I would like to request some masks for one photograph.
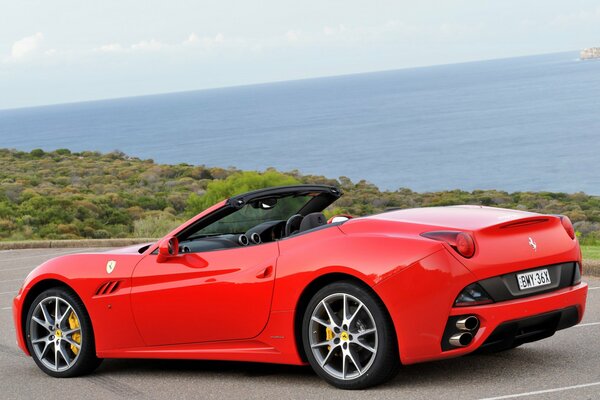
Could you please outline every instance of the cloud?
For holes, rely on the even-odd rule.
[[[203,37],[198,36],[196,33],[191,33],[186,40],[181,43],[182,46],[200,46],[206,48],[213,48],[225,43],[225,36],[221,33],[216,34],[214,37],[205,36]]]
[[[286,40],[290,42],[296,42],[299,40],[300,40],[301,35],[300,31],[296,30],[288,30],[285,35]]]
[[[156,51],[160,50],[166,46],[162,43],[161,42],[154,39],[150,39],[152,40],[144,40],[132,45],[130,48],[135,51]]]
[[[326,36],[330,36],[340,34],[342,34],[347,31],[347,29],[344,24],[340,24],[336,27],[326,26],[323,29],[323,34]]]
[[[120,43],[112,43],[104,45],[94,49],[94,51],[109,53],[116,52],[122,52],[126,50]]]
[[[555,16],[553,20],[549,21],[551,26],[564,27],[580,26],[582,24],[597,24],[600,20],[600,7],[589,10],[583,10],[575,11],[571,13],[567,14],[563,14]]]
[[[11,48],[11,52],[8,58],[13,61],[17,61],[25,59],[35,54],[41,49],[42,43],[44,39],[44,35],[40,32],[35,34],[21,39],[14,42]]]

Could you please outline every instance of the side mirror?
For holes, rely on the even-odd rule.
[[[177,256],[179,252],[179,245],[178,240],[175,236],[171,236],[164,239],[159,243],[158,252],[157,262],[164,262],[173,257]]]

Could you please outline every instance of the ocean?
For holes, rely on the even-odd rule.
[[[163,163],[184,163],[257,170],[273,167],[283,171],[298,170],[302,173],[323,175],[333,178],[346,176],[355,181],[364,179],[383,189],[395,190],[402,187],[419,191],[493,189],[512,191],[548,191],[600,193],[600,61],[579,61],[577,51],[554,54],[408,69],[237,87],[0,111],[0,147],[24,150],[68,148],[72,150],[122,151],[130,155]]]

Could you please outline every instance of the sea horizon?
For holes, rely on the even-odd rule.
[[[302,173],[337,178],[344,175],[355,181],[365,179],[385,191],[406,187],[416,191],[495,189],[507,191],[539,191],[600,193],[600,178],[593,170],[600,160],[600,122],[594,112],[599,109],[600,65],[597,61],[577,61],[578,53],[574,51],[324,77],[168,93],[0,110],[0,147],[22,150],[68,148],[73,151],[122,151],[132,156],[169,164],[182,163],[263,171],[270,167],[285,171],[298,170]]]

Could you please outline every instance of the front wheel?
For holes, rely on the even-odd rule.
[[[100,364],[100,360],[96,358],[93,332],[91,322],[82,302],[72,291],[61,288],[54,288],[45,291],[36,298],[29,309],[25,326],[28,349],[39,368],[47,374],[54,377],[70,377],[82,375],[91,372]]]
[[[317,292],[309,302],[303,318],[302,335],[304,350],[310,364],[317,374],[334,386],[344,389],[362,389],[382,383],[394,376],[399,365],[399,358],[393,326],[385,308],[379,299],[367,290],[350,282],[341,282],[328,285]]]

